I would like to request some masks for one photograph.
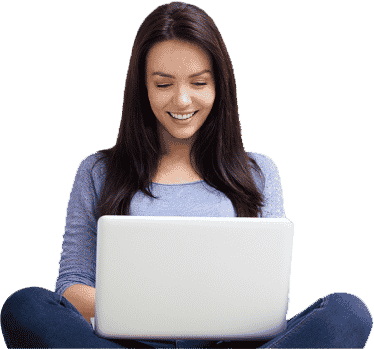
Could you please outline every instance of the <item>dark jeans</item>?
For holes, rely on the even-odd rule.
[[[37,287],[29,287],[13,293],[6,301],[1,310],[1,327],[6,344],[8,348],[20,347],[59,348],[140,348],[205,348],[349,348],[363,348],[369,336],[372,326],[372,318],[366,306],[360,299],[353,295],[345,293],[334,293],[318,300],[302,312],[287,321],[287,329],[276,337],[268,341],[211,341],[183,340],[145,342],[134,340],[109,340],[98,337],[93,331],[92,327],[66,298],[46,289]]]

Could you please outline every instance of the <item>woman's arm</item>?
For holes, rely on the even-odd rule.
[[[90,318],[95,316],[95,295],[96,289],[90,286],[79,284],[75,284],[66,289],[63,295],[69,302],[73,304],[75,308],[79,311],[86,320],[90,323]]]

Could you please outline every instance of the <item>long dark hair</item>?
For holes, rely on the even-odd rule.
[[[236,94],[236,85],[230,58],[220,33],[212,19],[202,9],[179,1],[157,7],[144,21],[137,32],[132,51],[125,88],[121,123],[116,144],[113,148],[97,151],[102,155],[97,161],[104,159],[106,167],[106,176],[95,212],[96,220],[104,215],[129,215],[129,209],[132,198],[139,190],[151,198],[159,199],[152,194],[149,186],[157,171],[161,157],[161,147],[157,129],[156,118],[151,108],[146,87],[146,57],[148,52],[155,44],[169,40],[178,40],[191,43],[206,49],[212,59],[215,81],[216,96],[211,112],[199,130],[190,151],[190,159],[194,159],[193,168],[208,185],[225,194],[232,203],[236,211],[237,217],[261,217],[264,200],[262,192],[256,187],[251,168],[255,169],[264,181],[264,176],[256,161],[245,152],[242,141]]]

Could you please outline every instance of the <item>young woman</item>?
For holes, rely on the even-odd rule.
[[[55,292],[37,287],[29,287],[16,292],[8,298],[2,309],[1,326],[7,347],[88,347],[103,348],[126,347],[176,347],[309,348],[363,348],[371,330],[372,320],[366,305],[353,294],[335,293],[319,299],[305,310],[288,321],[284,332],[269,341],[141,341],[107,340],[96,336],[89,322],[94,315],[95,304],[96,231],[98,218],[103,215],[206,216],[247,217],[285,217],[280,180],[276,165],[268,157],[254,153],[246,153],[243,148],[236,96],[236,88],[232,65],[224,43],[212,19],[198,7],[181,3],[173,3],[159,7],[145,19],[137,34],[133,49],[125,88],[122,118],[116,146],[88,156],[79,167],[70,198],[59,273]]]

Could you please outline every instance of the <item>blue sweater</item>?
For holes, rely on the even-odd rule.
[[[81,162],[77,172],[68,204],[65,231],[62,248],[59,273],[56,283],[56,292],[62,296],[66,289],[75,284],[87,285],[95,288],[96,268],[96,252],[97,222],[94,217],[94,209],[98,202],[105,176],[105,167],[103,161],[100,161],[93,167],[100,154],[96,153],[89,156]],[[154,196],[161,198],[157,199],[150,198],[139,191],[133,197],[129,209],[130,215],[141,216],[177,216],[200,217],[237,217],[235,210],[231,202],[224,194],[209,186],[202,180],[190,183],[169,185],[165,184],[151,183],[150,188]],[[271,159],[263,155],[255,153],[248,153],[254,158],[265,176],[264,188],[256,171],[252,171],[257,187],[264,193],[265,201],[262,218],[285,218],[283,203],[282,191],[279,174],[276,166]]]

